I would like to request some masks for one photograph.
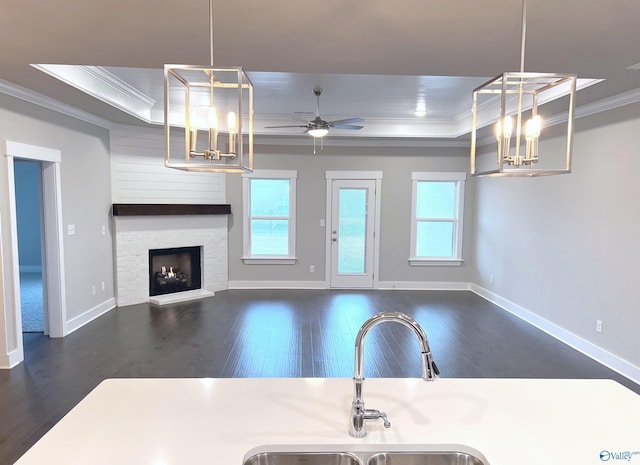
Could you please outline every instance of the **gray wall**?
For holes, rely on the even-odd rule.
[[[42,263],[41,251],[40,216],[41,197],[40,184],[39,163],[35,161],[16,161],[14,165],[17,225],[19,248],[19,259],[20,269],[35,271],[35,268],[40,268]]]
[[[473,278],[475,283],[574,334],[640,367],[640,347],[638,340],[640,291],[638,265],[640,261],[640,183],[637,176],[640,171],[640,153],[638,142],[640,131],[640,103],[576,120],[572,174],[537,178],[477,178],[476,184],[473,258],[477,272]],[[596,333],[597,319],[603,320],[603,333]],[[546,148],[563,150],[555,139]]]
[[[285,169],[298,171],[297,192],[297,263],[293,265],[246,265],[242,263],[242,181],[239,176],[227,175],[227,200],[232,206],[229,241],[229,281],[325,281],[325,228],[319,226],[326,213],[326,186],[325,171],[357,170],[382,171],[381,223],[380,240],[380,281],[409,282],[468,282],[471,277],[471,255],[473,179],[467,181],[463,254],[466,263],[459,267],[417,267],[408,265],[410,234],[411,202],[411,171],[468,171],[468,148],[382,147],[344,147],[326,146],[314,156],[310,138],[301,140],[307,144],[298,146],[277,145],[256,145],[255,169]],[[309,273],[309,265],[315,265],[315,273]]]
[[[327,147],[313,156],[310,139],[301,139],[301,145],[256,145],[256,169],[298,169],[298,263],[294,265],[243,265],[242,260],[242,181],[238,175],[226,175],[227,201],[232,204],[229,241],[229,281],[325,281],[325,232],[318,221],[325,216],[325,170],[382,170],[380,281],[472,282],[640,367],[636,328],[640,327],[638,271],[640,260],[639,182],[640,156],[636,135],[640,134],[640,103],[576,121],[573,174],[543,178],[474,178],[467,181],[465,214],[464,263],[462,267],[412,267],[408,266],[411,193],[410,171],[468,171],[468,148],[352,147]],[[109,218],[110,197],[109,142],[108,131],[0,94],[0,140],[8,139],[62,150],[63,212],[64,227],[75,223],[76,236],[64,236],[68,320],[113,297],[113,255]],[[5,286],[11,286],[6,274],[10,264],[8,202],[4,189],[0,189],[0,220]],[[7,183],[6,163],[0,163],[0,185]],[[595,333],[595,319],[604,321],[603,334]],[[4,299],[2,312],[14,312]],[[98,296],[91,296],[91,285],[98,285]],[[0,327],[13,323],[6,317],[0,319]],[[106,281],[106,292],[100,291],[99,282]],[[107,235],[100,235],[102,225],[107,225]],[[316,266],[315,274],[308,272],[311,264]],[[16,341],[8,341],[9,351]]]
[[[107,130],[80,121],[0,93],[0,140],[9,140],[61,150],[62,156],[61,166],[63,227],[67,322],[114,297],[113,282],[113,254],[110,227],[110,182],[109,135]],[[0,197],[1,231],[4,250],[3,265],[6,286],[12,286],[7,276],[11,261],[10,240],[9,201],[6,186],[8,181],[4,153],[0,165]],[[76,235],[71,236],[65,235],[68,224],[75,224]],[[14,310],[11,306],[0,311],[11,314]],[[92,295],[91,288],[94,284],[97,288],[96,296]],[[100,284],[105,281],[106,290],[102,292]],[[15,341],[10,341],[9,350],[15,347]],[[104,225],[106,229],[104,236],[101,229]]]

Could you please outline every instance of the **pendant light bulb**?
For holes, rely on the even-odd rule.
[[[216,108],[214,106],[210,106],[208,109],[208,128],[211,129],[218,129],[218,120]]]
[[[227,120],[227,125],[229,133],[234,133],[234,135],[237,131],[236,116],[235,112],[231,111],[228,113]]]
[[[208,129],[200,112],[196,109],[191,109],[189,112],[189,118],[190,122],[189,125],[191,130]]]
[[[513,126],[513,122],[511,117],[506,116],[503,122],[499,120],[496,124],[496,137],[498,141],[502,138],[510,138],[512,134]]]
[[[542,120],[539,114],[535,116],[528,120],[525,126],[525,136],[528,141],[534,138],[538,138],[540,135],[542,127]]]

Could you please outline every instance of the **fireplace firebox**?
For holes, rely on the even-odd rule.
[[[201,247],[196,246],[194,247],[187,247],[160,249],[149,250],[149,295],[154,296],[197,289],[201,288],[202,275],[201,266]]]

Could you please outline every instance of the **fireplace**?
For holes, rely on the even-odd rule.
[[[159,305],[165,305],[165,301],[173,303],[211,296],[216,291],[228,288],[228,232],[227,215],[193,215],[150,215],[128,216],[119,215],[113,217],[116,240],[116,268],[117,302],[118,307],[149,302]],[[151,272],[149,251],[155,249],[181,248],[183,247],[196,247],[200,249],[201,271],[195,275],[200,277],[201,289],[184,292],[178,292],[150,297],[150,278]],[[168,266],[161,263],[157,271],[161,271],[161,266]],[[183,271],[177,264],[178,270]]]
[[[149,296],[155,296],[191,290],[200,289],[202,280],[201,261],[201,246],[193,247],[181,247],[149,250]]]

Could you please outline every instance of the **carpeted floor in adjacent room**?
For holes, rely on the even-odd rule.
[[[42,276],[42,272],[20,272],[20,288],[22,315],[22,324],[23,332],[44,332],[43,309],[43,297]]]

